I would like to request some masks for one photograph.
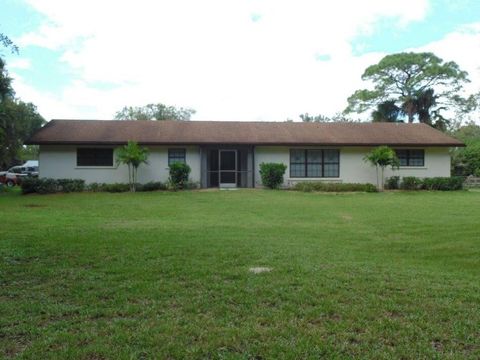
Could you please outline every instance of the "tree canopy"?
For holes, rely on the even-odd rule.
[[[480,126],[472,122],[471,122],[452,132],[452,135],[465,143],[467,147],[453,149],[452,154],[452,164],[453,172],[458,175],[462,175],[466,176],[474,174],[478,176],[480,173]]]
[[[405,115],[409,122],[419,121],[433,125],[445,123],[446,119],[442,117],[441,112],[446,110],[459,111],[469,111],[475,102],[474,96],[465,99],[459,95],[464,85],[469,81],[467,72],[462,70],[454,61],[446,62],[432,53],[416,53],[410,52],[387,55],[377,64],[369,66],[362,75],[362,80],[371,82],[374,89],[361,89],[356,91],[348,99],[348,106],[345,110],[345,113],[355,112],[360,113],[374,109],[372,116],[375,121],[391,121]]]
[[[39,114],[35,105],[31,103],[27,103],[15,98],[15,92],[12,86],[12,79],[9,77],[4,60],[0,58],[0,168],[6,168],[22,159],[23,151],[23,142],[27,139],[39,128],[45,123],[44,118]],[[13,46],[9,39],[0,33],[0,44],[7,46]]]
[[[191,116],[196,113],[195,109],[171,106],[160,103],[155,104],[148,104],[144,106],[138,107],[125,106],[124,108],[116,113],[114,117],[117,120],[156,120],[160,121],[165,120],[170,120],[185,121],[190,120]]]
[[[316,115],[312,115],[307,112],[306,113],[300,114],[299,117],[302,121],[303,122],[356,122],[360,120],[355,120],[348,117],[344,114],[340,113],[337,113],[332,116],[328,116],[320,114]],[[287,121],[294,121],[289,119],[288,119]]]

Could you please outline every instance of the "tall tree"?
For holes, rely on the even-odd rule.
[[[372,122],[397,122],[401,121],[399,118],[402,111],[400,107],[396,105],[394,100],[387,100],[377,105],[377,107],[372,113]]]
[[[31,103],[26,103],[16,99],[8,99],[0,103],[0,168],[5,168],[21,160],[24,141],[28,138],[45,123],[45,119],[39,114],[36,107]]]
[[[5,65],[5,62],[0,57],[0,104],[8,98],[13,98],[13,97],[15,93],[12,87],[12,80],[9,76]]]
[[[170,120],[185,121],[190,120],[191,116],[196,113],[195,109],[171,106],[160,103],[155,104],[147,104],[146,106],[136,107],[125,107],[116,113],[114,117],[117,120],[156,120],[160,121],[165,120]]]
[[[453,110],[465,107],[466,100],[458,95],[465,83],[469,82],[467,72],[461,70],[455,62],[446,62],[432,53],[400,53],[386,56],[377,64],[369,66],[362,75],[362,80],[373,82],[373,89],[364,89],[358,90],[348,98],[348,106],[345,110],[346,113],[355,112],[360,113],[386,102],[391,101],[402,110],[409,122],[428,120],[429,116],[418,107],[420,97],[424,102],[431,95],[427,113],[435,112],[436,116],[440,116],[440,111],[448,109]]]
[[[39,114],[34,104],[27,103],[15,98],[15,92],[12,86],[12,80],[8,74],[5,62],[0,56],[0,168],[5,168],[21,160],[24,141],[46,122],[43,117]],[[18,47],[4,34],[0,32],[0,46],[8,48],[14,53],[18,53]]]

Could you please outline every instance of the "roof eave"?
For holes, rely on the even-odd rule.
[[[395,147],[465,147],[465,143],[356,143],[324,142],[145,142],[139,141],[138,144],[145,146],[168,146],[191,145],[235,145],[272,146],[326,146],[349,147],[364,147],[381,146],[383,145]],[[29,139],[23,144],[28,145],[103,145],[118,146],[127,144],[127,141],[104,141],[100,142],[96,141],[36,141],[33,139]]]

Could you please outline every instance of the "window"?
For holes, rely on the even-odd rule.
[[[113,166],[113,148],[77,148],[77,166]]]
[[[419,167],[424,166],[424,150],[422,149],[410,149],[406,150],[402,149],[400,150],[396,150],[396,153],[398,158],[400,162],[400,166],[410,166],[415,167],[415,166]]]
[[[170,165],[176,162],[183,163],[187,162],[186,161],[186,150],[183,148],[173,148],[168,150],[168,165]]]
[[[326,150],[314,149],[290,149],[290,177],[310,177],[314,178],[327,177],[339,177],[339,151],[331,149]]]

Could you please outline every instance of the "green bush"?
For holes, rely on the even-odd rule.
[[[427,178],[423,179],[422,189],[429,190],[451,191],[456,190],[460,190],[463,188],[464,178],[459,176],[452,177],[441,177]]]
[[[102,190],[100,191],[103,191],[113,193],[117,193],[126,192],[130,191],[130,184],[126,183],[114,183],[110,184],[102,184],[101,188]]]
[[[71,192],[83,192],[85,189],[85,181],[80,179],[58,179],[57,182],[57,187],[58,185],[57,191],[62,192],[68,193]]]
[[[299,182],[294,185],[293,190],[307,192],[317,191],[320,192],[377,192],[377,189],[375,185],[368,183],[363,184],[359,183],[329,183],[317,181],[310,181],[308,182]]]
[[[187,181],[184,185],[184,189],[193,190],[200,188],[200,183],[198,182],[191,181]]]
[[[287,168],[286,164],[280,163],[260,163],[260,173],[263,186],[273,189],[278,189],[283,182],[283,177]]]
[[[150,182],[143,184],[139,184],[137,187],[137,191],[144,192],[161,190],[165,190],[166,189],[166,185],[160,182]]]
[[[48,194],[62,192],[82,192],[85,188],[85,184],[84,180],[78,179],[58,179],[45,178],[27,177],[21,182],[22,193],[27,194],[31,193]]]
[[[85,190],[91,192],[100,192],[104,191],[104,183],[100,183],[94,182],[92,183],[90,183],[85,186]]]
[[[176,162],[169,166],[169,186],[175,190],[180,189],[184,189],[188,181],[189,175],[191,170],[190,166],[184,163]]]
[[[476,177],[480,177],[480,168],[479,168],[475,170],[474,175]]]
[[[421,179],[417,177],[409,176],[411,177],[403,177],[400,186],[401,189],[406,190],[418,190],[422,188],[423,183]]]
[[[385,182],[385,187],[390,190],[399,189],[400,185],[400,177],[398,176],[392,176],[388,178],[387,178]]]
[[[40,180],[39,178],[29,177],[28,177],[24,179],[21,184],[22,194],[36,193],[37,191],[37,187]]]

